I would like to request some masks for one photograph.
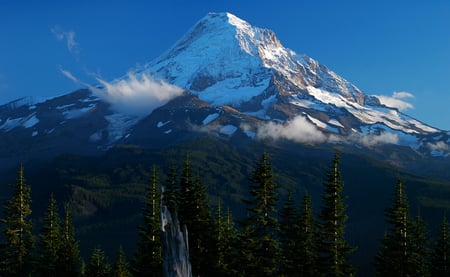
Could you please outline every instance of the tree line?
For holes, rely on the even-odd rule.
[[[301,202],[297,204],[291,191],[279,206],[278,190],[269,156],[265,151],[249,177],[249,197],[244,200],[247,214],[240,220],[235,220],[229,209],[224,209],[220,199],[215,210],[211,209],[206,187],[198,174],[194,174],[188,154],[179,173],[174,165],[169,169],[162,183],[154,166],[151,171],[142,212],[143,220],[137,231],[139,238],[135,253],[128,259],[119,245],[116,261],[111,263],[103,250],[98,246],[94,248],[87,262],[81,258],[70,211],[66,206],[60,218],[56,199],[51,196],[43,218],[43,225],[36,236],[33,232],[30,189],[25,180],[23,166],[19,167],[13,193],[3,206],[4,211],[2,220],[3,240],[0,246],[0,276],[162,276],[163,252],[161,241],[161,205],[165,205],[173,215],[177,216],[181,225],[187,225],[189,237],[189,255],[194,276],[352,276],[357,273],[351,262],[350,255],[358,249],[347,241],[345,232],[347,217],[339,155],[335,154],[329,168],[324,174],[323,189],[320,209],[313,209],[312,198],[306,193]],[[403,182],[398,181],[392,205],[386,211],[386,221],[389,227],[382,239],[379,251],[374,258],[375,275],[380,276],[450,276],[450,247],[448,222],[444,217],[440,234],[431,247],[424,221],[419,216],[411,218],[408,211],[408,202]]]

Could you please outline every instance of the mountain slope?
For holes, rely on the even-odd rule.
[[[103,81],[100,85],[43,101],[29,101],[25,99],[0,106],[0,161],[12,164],[24,159],[74,152],[98,154],[105,149],[121,144],[134,144],[158,147],[167,147],[204,133],[250,140],[275,142],[281,139],[309,145],[325,143],[337,145],[343,144],[379,155],[383,145],[399,146],[395,152],[410,151],[415,155],[438,156],[448,161],[450,134],[405,115],[396,109],[382,105],[377,97],[364,94],[361,90],[323,65],[305,55],[300,55],[284,47],[272,31],[255,27],[230,13],[210,13],[189,30],[172,48],[158,58],[132,73],[110,83]],[[144,109],[136,114],[134,105],[127,109],[117,108],[128,103],[140,103]],[[169,97],[165,95],[167,86],[178,92]],[[394,163],[402,164],[399,157]]]

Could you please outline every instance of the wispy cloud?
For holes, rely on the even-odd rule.
[[[395,92],[391,95],[393,96],[378,95],[374,95],[380,100],[381,104],[385,105],[389,107],[396,108],[401,111],[409,110],[414,108],[414,106],[409,102],[405,99],[413,99],[414,95],[408,92]]]
[[[429,142],[426,144],[426,148],[427,147],[432,151],[444,152],[448,153],[450,150],[450,146],[446,143],[443,141],[439,141],[434,143]]]
[[[58,26],[56,26],[51,29],[51,31],[55,36],[57,40],[61,41],[65,41],[67,47],[70,53],[75,54],[73,55],[78,55],[80,50],[79,43],[76,41],[75,36],[75,32],[71,30],[67,31]]]
[[[256,134],[256,138],[261,139],[272,139],[276,140],[281,138],[289,140],[296,142],[305,143],[319,143],[324,142],[328,139],[321,131],[317,129],[315,125],[309,122],[302,116],[298,116],[293,119],[285,124],[278,123],[272,122],[261,124],[257,130]]]
[[[399,136],[396,134],[388,132],[382,132],[378,134],[356,134],[350,135],[348,141],[352,143],[360,144],[366,147],[373,147],[378,145],[387,144],[398,144],[399,140]]]
[[[82,82],[75,77],[72,73],[67,70],[64,69],[60,67],[59,69],[62,74],[74,82],[78,84],[83,84]]]
[[[161,80],[155,80],[152,76],[144,74],[139,78],[131,73],[129,73],[127,79],[123,79],[115,82],[108,82],[99,78],[97,80],[102,84],[103,88],[89,87],[94,93],[105,101],[111,104],[114,109],[120,112],[128,114],[141,116],[142,115],[149,114],[155,109],[165,104],[172,99],[182,94],[184,90],[176,86],[167,83]]]

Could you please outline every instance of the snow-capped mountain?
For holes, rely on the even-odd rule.
[[[362,148],[374,148],[381,144],[401,145],[421,154],[448,157],[450,137],[449,133],[430,126],[406,115],[396,109],[382,105],[377,97],[364,94],[360,89],[315,60],[284,47],[272,31],[255,27],[230,13],[210,13],[189,30],[175,45],[160,57],[120,79],[51,99],[40,100],[24,99],[15,101],[0,107],[0,159],[8,161],[12,157],[19,159],[24,156],[62,153],[66,151],[82,152],[101,151],[117,144],[170,145],[198,133],[211,133],[226,137],[238,136],[248,139],[281,139],[310,144],[326,143],[352,145]],[[117,106],[129,100],[138,102],[145,112],[135,113]],[[177,91],[170,97],[164,97],[164,91]],[[159,94],[146,97],[156,90]],[[145,96],[136,101],[135,95]]]

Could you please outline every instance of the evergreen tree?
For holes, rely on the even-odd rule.
[[[317,249],[316,242],[317,242],[314,217],[313,218],[312,202],[311,197],[307,194],[305,194],[302,205],[299,222],[299,232],[297,253],[295,261],[298,270],[297,273],[299,276],[310,277],[317,276]]]
[[[235,266],[239,261],[239,256],[237,247],[237,233],[233,223],[232,215],[229,209],[228,210],[225,217],[223,216],[221,204],[220,199],[217,210],[217,216],[215,224],[217,237],[216,236],[217,248],[217,272],[219,276],[237,276],[238,274],[237,268]]]
[[[130,271],[128,265],[125,254],[122,247],[120,247],[119,250],[114,266],[114,272],[113,276],[116,277],[130,277],[132,276]],[[160,275],[155,272],[150,272],[146,275],[149,276],[156,276]],[[154,274],[156,273],[157,275]]]
[[[107,259],[103,250],[98,247],[95,247],[90,257],[89,263],[87,266],[85,276],[88,277],[106,277],[110,275],[111,273],[111,266],[107,260]]]
[[[429,269],[429,261],[430,251],[428,247],[428,240],[426,227],[425,223],[419,214],[415,219],[410,222],[410,228],[411,244],[408,265],[409,272],[409,276],[419,276],[423,277],[430,276]]]
[[[151,178],[146,198],[145,207],[143,211],[144,225],[139,228],[139,237],[140,239],[137,246],[137,251],[135,256],[134,265],[135,276],[147,276],[151,274],[154,276],[162,276],[162,248],[160,236],[161,229],[160,208],[160,195],[159,180],[158,180],[155,167],[153,167]]]
[[[243,223],[244,227],[241,236],[243,246],[245,249],[243,252],[243,259],[245,259],[245,274],[252,276],[272,276],[278,273],[280,261],[280,246],[277,237],[279,230],[279,225],[277,217],[276,208],[277,202],[276,185],[273,179],[272,167],[270,162],[268,154],[264,152],[261,159],[253,173],[250,186],[251,200],[245,202],[247,205],[248,216]]]
[[[399,276],[397,277],[409,276],[409,269],[408,269],[410,253],[409,254],[411,240],[409,235],[410,221],[407,198],[402,181],[398,181],[396,187],[396,192],[393,205],[386,210],[386,221],[390,226],[382,241],[380,250],[375,259],[375,264],[376,274],[379,276]]]
[[[435,245],[434,248],[431,260],[431,276],[442,277],[446,276],[450,276],[450,232],[448,224],[446,217],[444,217],[441,227],[440,233]]]
[[[60,252],[62,241],[60,231],[59,217],[57,205],[56,201],[52,194],[50,198],[46,213],[45,212],[43,224],[40,234],[38,264],[37,266],[38,270],[38,274],[41,276],[60,276],[58,265]]]
[[[193,204],[194,201],[191,195],[193,194],[192,189],[193,191],[193,181],[191,165],[189,154],[187,154],[184,162],[180,178],[180,184],[179,188],[178,201],[176,201],[178,205],[178,216],[180,223],[180,227],[186,224],[189,228],[189,223],[193,218],[192,216],[194,212]],[[188,231],[191,232],[192,231],[188,228]]]
[[[180,181],[180,191],[178,205],[178,214],[180,222],[180,226],[186,225],[189,236],[189,255],[192,267],[193,276],[210,276],[214,274],[214,267],[216,263],[216,257],[214,237],[213,224],[206,187],[198,176],[194,179],[192,175],[191,163],[188,154],[183,165]]]
[[[178,203],[180,199],[180,190],[177,179],[178,176],[174,165],[172,165],[167,175],[167,176],[164,189],[164,195],[163,199],[164,203],[172,214],[174,214],[174,212],[178,212]]]
[[[299,246],[298,243],[299,228],[298,221],[298,216],[297,212],[293,198],[292,191],[290,191],[280,212],[280,240],[282,252],[281,274],[288,276],[294,276],[297,272],[297,251]]]
[[[191,264],[192,264],[193,276],[210,276],[215,273],[215,268],[217,253],[215,249],[216,242],[214,236],[214,231],[210,205],[209,204],[206,188],[200,178],[196,177],[193,183],[192,190],[190,190],[188,194],[189,200],[186,209],[189,213],[185,223],[187,226],[189,237],[189,248]]]
[[[80,275],[80,264],[81,260],[80,258],[78,242],[75,238],[75,232],[70,211],[68,206],[66,204],[65,209],[65,214],[62,227],[61,248],[59,254],[59,262],[58,271],[60,274],[60,276],[71,277],[75,277]]]
[[[354,271],[349,259],[349,254],[355,250],[349,244],[345,238],[345,224],[347,220],[347,216],[345,213],[346,207],[344,203],[345,197],[341,195],[344,185],[342,181],[339,166],[339,156],[336,152],[329,172],[327,172],[324,184],[324,193],[322,197],[323,205],[319,214],[318,246],[318,250],[320,266],[320,272],[328,276],[346,276],[351,275]]]
[[[18,170],[16,184],[11,198],[4,204],[4,216],[1,221],[4,225],[4,233],[6,240],[1,255],[1,276],[27,276],[31,273],[32,251],[34,244],[34,238],[32,232],[32,222],[30,218],[32,210],[30,206],[31,204],[30,187],[25,182],[23,165],[21,165]]]

